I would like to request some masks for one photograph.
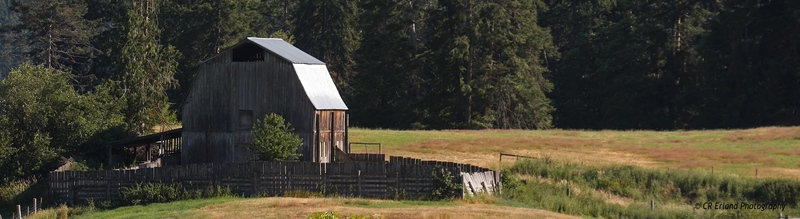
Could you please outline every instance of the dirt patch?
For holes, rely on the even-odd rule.
[[[212,218],[305,218],[317,212],[335,211],[343,216],[352,215],[363,215],[387,218],[417,218],[421,219],[432,218],[579,218],[577,217],[541,210],[481,204],[468,204],[453,206],[426,206],[392,207],[381,208],[375,207],[369,207],[347,206],[343,204],[344,200],[333,198],[297,198],[275,197],[225,203],[205,207],[200,210]],[[373,204],[392,201],[380,200],[364,200],[369,204]]]
[[[797,180],[800,180],[800,169],[778,168],[760,168],[758,169],[759,173],[759,176],[771,178],[785,178]]]
[[[737,130],[730,134],[724,139],[735,142],[740,141],[754,142],[763,141],[777,140],[781,139],[794,140],[800,139],[800,127],[764,127],[760,128],[741,130]]]

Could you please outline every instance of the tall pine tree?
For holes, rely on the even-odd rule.
[[[118,91],[125,103],[124,115],[129,130],[139,134],[148,133],[154,125],[166,123],[164,111],[169,105],[166,91],[176,86],[174,76],[177,65],[176,61],[178,54],[173,47],[160,44],[159,39],[161,32],[158,26],[158,12],[160,4],[157,0],[133,0],[129,6],[126,23],[122,29],[125,34],[124,43],[118,63],[121,71],[117,78],[119,82]]]
[[[326,63],[333,79],[345,99],[349,99],[352,90],[350,85],[354,74],[354,52],[358,48],[359,36],[356,24],[358,1],[344,0],[305,0],[298,3],[293,34],[295,38],[297,47]]]
[[[21,24],[15,29],[30,34],[27,43],[29,47],[28,54],[34,63],[40,63],[49,68],[54,68],[64,71],[69,71],[78,76],[86,75],[91,67],[86,64],[96,55],[97,51],[91,43],[91,39],[100,33],[97,22],[83,18],[87,12],[87,6],[84,0],[34,0],[14,3],[14,9],[21,14]]]
[[[427,121],[435,128],[547,128],[551,126],[553,108],[545,94],[552,89],[552,85],[543,74],[547,71],[543,58],[547,53],[554,54],[555,50],[549,32],[537,25],[536,18],[536,5],[529,1],[480,1],[476,0],[460,1],[442,0],[429,18],[428,27],[431,34],[431,49],[429,63],[433,75],[432,92],[426,97],[431,118]]]
[[[356,75],[353,80],[354,96],[348,103],[352,105],[353,114],[357,114],[353,121],[355,125],[370,127],[415,128],[422,128],[418,122],[421,118],[420,111],[422,107],[419,101],[425,92],[426,78],[423,74],[420,56],[426,50],[422,42],[422,35],[419,30],[423,27],[420,17],[424,16],[430,8],[429,1],[412,0],[400,1],[366,0],[360,4],[362,37],[361,45],[354,56],[356,60]]]

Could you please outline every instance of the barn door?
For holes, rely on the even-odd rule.
[[[316,114],[316,145],[315,149],[316,153],[315,155],[317,156],[315,160],[322,163],[329,163],[331,151],[330,150],[330,133],[329,127],[328,121],[324,113],[317,111]]]

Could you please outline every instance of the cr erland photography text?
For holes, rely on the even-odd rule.
[[[753,210],[768,211],[766,210],[774,211],[779,210],[784,211],[786,207],[786,204],[776,203],[763,203],[741,202],[702,202],[698,203],[695,203],[694,207],[695,209],[714,210]]]

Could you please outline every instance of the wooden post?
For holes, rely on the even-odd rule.
[[[108,163],[108,167],[113,169],[113,158],[112,149],[110,145],[107,145],[107,149]]]
[[[714,166],[712,166],[711,169],[711,175],[714,175]]]
[[[570,192],[571,194],[570,190],[570,189],[571,188],[567,187],[566,193],[569,198],[571,196]]]
[[[321,154],[321,150],[320,152],[321,147],[320,118],[321,118],[319,114],[317,112],[315,122],[315,129],[316,133],[315,134],[315,140],[313,144],[314,145],[312,150],[313,156],[314,156],[312,160],[314,161],[321,162],[320,156]]]
[[[37,212],[37,198],[34,198],[33,201],[34,210],[34,214],[38,213]]]
[[[19,205],[17,205],[17,215],[18,215],[20,219],[22,219],[21,208],[21,206]]]
[[[335,151],[336,147],[335,142],[336,142],[335,135],[335,114],[334,112],[330,112],[330,139],[330,155],[329,162],[334,162],[335,156]]]
[[[362,188],[362,181],[361,170],[358,170],[358,189],[359,197],[363,197]]]
[[[345,148],[345,153],[351,153],[351,149],[349,145],[349,129],[350,117],[349,112],[346,111],[345,114],[345,125],[344,129],[345,129],[344,143],[343,147]]]
[[[144,163],[146,163],[150,162],[151,158],[151,145],[149,142],[146,147],[147,147],[145,151],[146,151],[146,157],[145,155],[146,162]]]
[[[653,209],[654,211],[654,205],[655,207],[654,203],[654,199],[651,199],[650,206],[652,211]]]

